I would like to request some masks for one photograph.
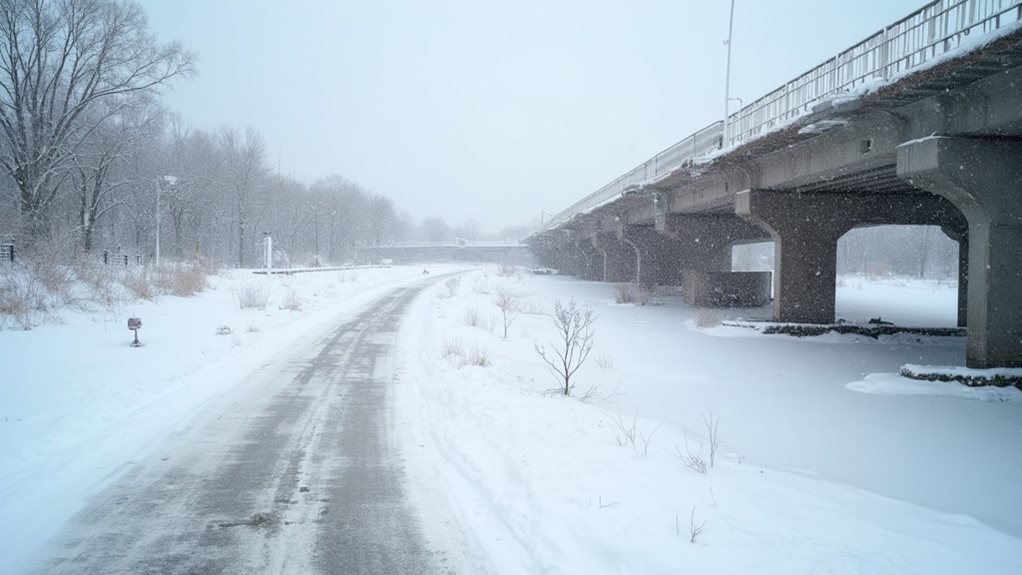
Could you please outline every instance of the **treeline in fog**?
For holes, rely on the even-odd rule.
[[[149,32],[143,9],[131,2],[100,0],[9,0],[0,4],[0,240],[15,242],[20,252],[44,252],[66,256],[110,252],[151,260],[159,246],[166,258],[200,257],[228,265],[257,266],[264,231],[273,234],[276,255],[297,264],[321,261],[341,262],[351,258],[355,247],[408,240],[480,239],[478,225],[470,223],[452,227],[437,217],[415,225],[388,200],[337,174],[307,184],[279,173],[267,155],[267,145],[256,130],[227,126],[211,130],[190,129],[160,102],[160,91],[195,74],[195,57],[177,43],[162,43]]]

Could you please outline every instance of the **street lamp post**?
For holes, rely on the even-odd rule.
[[[729,94],[730,82],[731,54],[734,10],[735,0],[731,0],[730,7],[729,28],[728,37],[726,42],[727,46],[726,74],[725,85],[725,100],[721,148],[725,147],[728,140],[729,112],[730,92]]]
[[[541,229],[545,227],[545,216],[552,216],[554,215],[550,213],[545,211],[541,211]]]

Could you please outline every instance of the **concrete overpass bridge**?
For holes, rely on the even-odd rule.
[[[731,271],[730,248],[737,243],[773,240],[775,247],[773,319],[786,322],[829,323],[834,321],[837,240],[854,227],[877,225],[937,225],[960,244],[959,324],[968,327],[967,363],[971,367],[1022,366],[1022,56],[1022,0],[936,0],[734,113],[727,119],[697,132],[565,209],[525,240],[542,264],[591,280],[693,285],[695,289],[736,280],[741,275]]]

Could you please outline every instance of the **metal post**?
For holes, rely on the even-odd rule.
[[[162,177],[157,179],[156,202],[156,231],[155,254],[155,264],[158,269],[160,266],[160,203],[162,184]]]
[[[730,6],[729,29],[727,43],[727,55],[726,68],[725,91],[725,100],[723,126],[721,148],[726,148],[728,141],[729,113],[729,106],[730,96],[729,94],[730,82],[731,53],[734,9],[735,0],[731,0]]]
[[[272,235],[268,232],[264,232],[265,242],[265,263],[267,272],[267,277],[271,276],[272,264]]]

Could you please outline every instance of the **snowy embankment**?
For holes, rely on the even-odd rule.
[[[307,273],[300,276],[256,276],[246,271],[233,271],[211,278],[211,287],[192,299],[164,296],[155,301],[137,301],[101,313],[63,312],[60,324],[41,325],[30,331],[0,331],[0,364],[4,378],[0,390],[0,564],[0,573],[18,572],[15,566],[80,507],[87,497],[127,469],[161,439],[182,426],[200,407],[245,379],[247,375],[296,346],[311,345],[346,316],[389,289],[424,279],[421,266]],[[141,317],[143,326],[138,335],[145,347],[129,348],[133,336],[126,326],[127,317]],[[238,298],[265,300],[265,306],[241,310]],[[445,271],[441,266],[429,266],[434,273]]]
[[[869,338],[833,335],[803,339],[763,335],[743,328],[697,328],[697,311],[664,297],[658,306],[616,305],[609,285],[552,277],[502,278],[479,272],[466,276],[453,295],[441,284],[419,301],[404,326],[399,409],[414,500],[450,499],[467,532],[474,533],[496,572],[591,573],[1022,573],[1022,528],[1013,478],[1022,472],[1017,440],[1022,433],[1022,402],[978,402],[938,396],[951,386],[958,395],[976,391],[953,383],[931,383],[933,395],[902,397],[854,393],[844,386],[876,372],[896,371],[902,363],[960,364],[964,357],[964,338]],[[839,314],[859,322],[881,315],[903,324],[954,326],[954,289],[910,283],[846,285],[839,290]],[[590,305],[598,314],[594,353],[578,373],[574,398],[549,393],[557,385],[533,349],[554,339],[549,312],[555,299]],[[526,308],[502,339],[500,312],[494,301],[498,287],[513,291]],[[717,422],[721,445],[712,468],[698,472],[694,457],[710,464],[707,419]],[[577,398],[596,387],[588,402]],[[769,310],[743,310],[765,316]]]
[[[987,391],[944,382],[911,382],[923,395],[856,393],[845,386],[897,371],[903,364],[962,365],[963,338],[825,336],[799,339],[728,327],[697,328],[705,320],[768,315],[768,309],[703,314],[665,296],[654,306],[616,305],[612,286],[556,277],[500,278],[491,271],[466,274],[452,297],[442,281],[416,302],[400,333],[396,419],[407,461],[409,488],[427,527],[453,538],[472,532],[495,572],[607,573],[708,572],[805,573],[1022,573],[1022,527],[1013,478],[1022,474],[1022,401],[964,401],[945,392],[976,399]],[[0,571],[6,572],[79,508],[86,498],[139,460],[197,410],[294,346],[314,345],[326,330],[391,287],[421,280],[421,267],[266,278],[235,272],[223,275],[200,297],[125,305],[107,314],[66,313],[63,324],[42,326],[28,332],[0,332],[4,383],[0,388]],[[838,294],[839,315],[860,322],[879,315],[903,325],[953,326],[956,293],[946,285],[845,282]],[[546,393],[556,385],[533,349],[554,339],[548,313],[554,301],[573,299],[596,310],[596,348],[578,375],[573,398]],[[511,325],[505,341],[495,298],[500,285],[514,293],[526,310]],[[717,419],[721,444],[714,466],[701,474],[683,461],[694,456],[709,463],[706,417]],[[264,310],[239,309],[236,297],[255,289],[269,300]],[[125,320],[141,316],[143,349],[131,349]],[[450,504],[461,526],[447,526],[438,508]],[[1014,400],[1022,393],[1009,388],[1002,399]],[[577,398],[595,386],[597,390],[586,403]]]

